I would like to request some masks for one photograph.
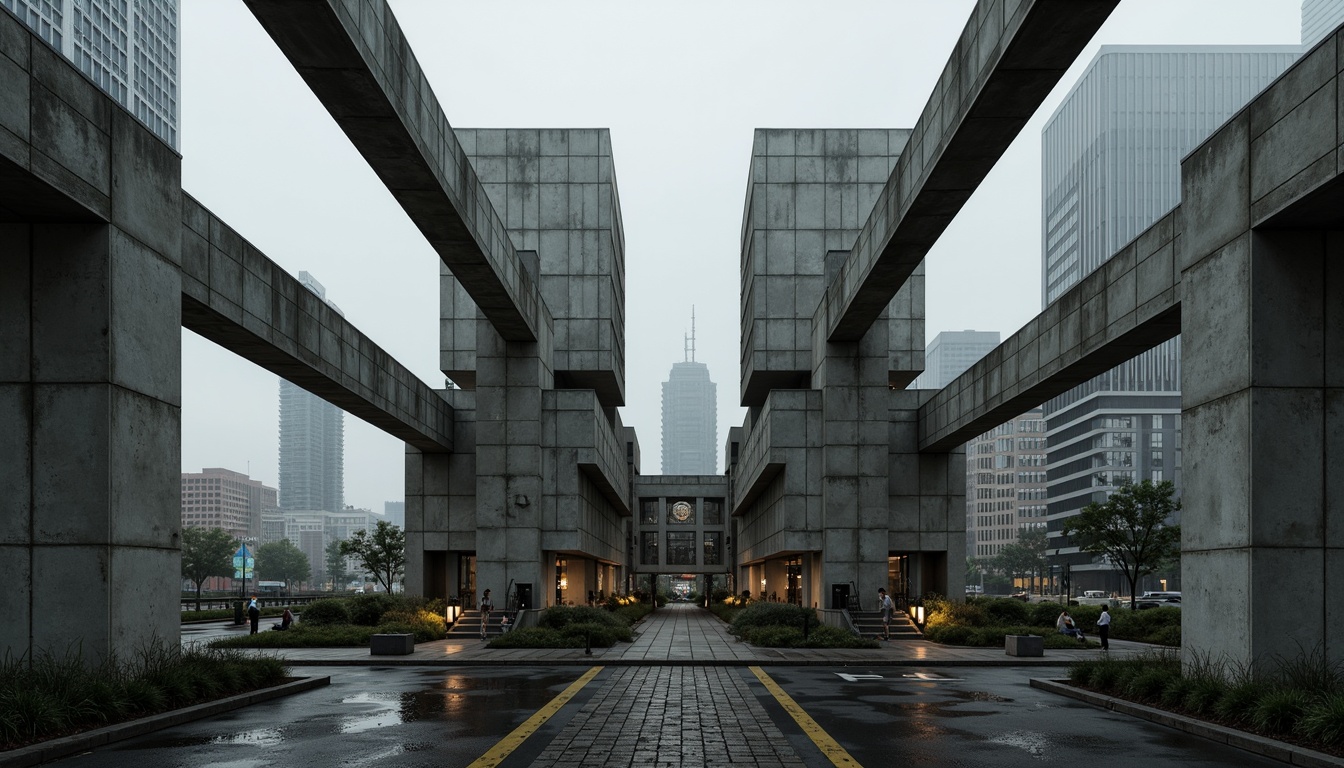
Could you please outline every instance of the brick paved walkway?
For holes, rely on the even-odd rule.
[[[722,667],[661,666],[655,667],[625,667],[612,670],[611,676],[532,763],[557,768],[650,766],[700,766],[722,764],[800,768],[805,765],[749,688],[743,669]]]

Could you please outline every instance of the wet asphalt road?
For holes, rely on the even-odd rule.
[[[71,768],[261,768],[265,766],[379,766],[452,768],[469,765],[578,678],[585,667],[461,667],[457,668],[357,667],[295,668],[295,675],[331,675],[331,686],[123,742],[58,762]],[[1046,671],[1005,668],[918,668],[766,667],[766,671],[832,737],[863,766],[922,765],[975,767],[1128,765],[1161,766],[1275,766],[1279,763],[1029,688],[1027,679]],[[504,766],[550,765],[571,740],[593,736],[575,734],[617,685],[637,690],[642,675],[666,674],[653,668],[607,668],[505,762]],[[787,745],[773,745],[809,767],[831,764],[745,666],[721,671],[743,679],[732,686],[755,698],[733,704],[769,721],[766,732],[781,734]],[[700,751],[681,758],[664,750],[656,755],[657,767],[722,762],[727,756]],[[686,711],[667,706],[661,728],[685,730]],[[636,752],[617,763],[652,767],[655,763]],[[725,721],[722,739],[740,738]],[[614,727],[610,712],[600,722],[609,734]],[[644,717],[643,732],[653,730],[646,712],[631,714]],[[600,765],[591,755],[574,765]],[[775,765],[764,757],[757,765]]]

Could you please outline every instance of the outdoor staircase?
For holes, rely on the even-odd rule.
[[[448,632],[448,637],[480,637],[482,619],[483,615],[481,610],[465,610]],[[486,637],[493,637],[502,634],[502,621],[504,613],[500,611],[492,611],[486,630]]]
[[[863,637],[880,639],[882,635],[882,628],[881,611],[850,611],[850,616],[854,626]],[[907,613],[897,609],[893,615],[890,626],[890,632],[892,640],[900,640],[920,639],[922,634]]]

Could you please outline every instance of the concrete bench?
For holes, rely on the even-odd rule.
[[[1005,647],[1007,655],[1022,657],[1043,657],[1044,645],[1044,640],[1043,636],[1027,635],[1005,635]]]
[[[371,655],[404,655],[413,653],[415,644],[414,635],[409,633],[394,633],[390,634],[375,634],[371,636],[370,641]]]

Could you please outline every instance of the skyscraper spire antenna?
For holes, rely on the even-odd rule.
[[[684,354],[685,362],[695,362],[695,313],[693,304],[692,309],[692,324],[690,334],[684,337]]]

